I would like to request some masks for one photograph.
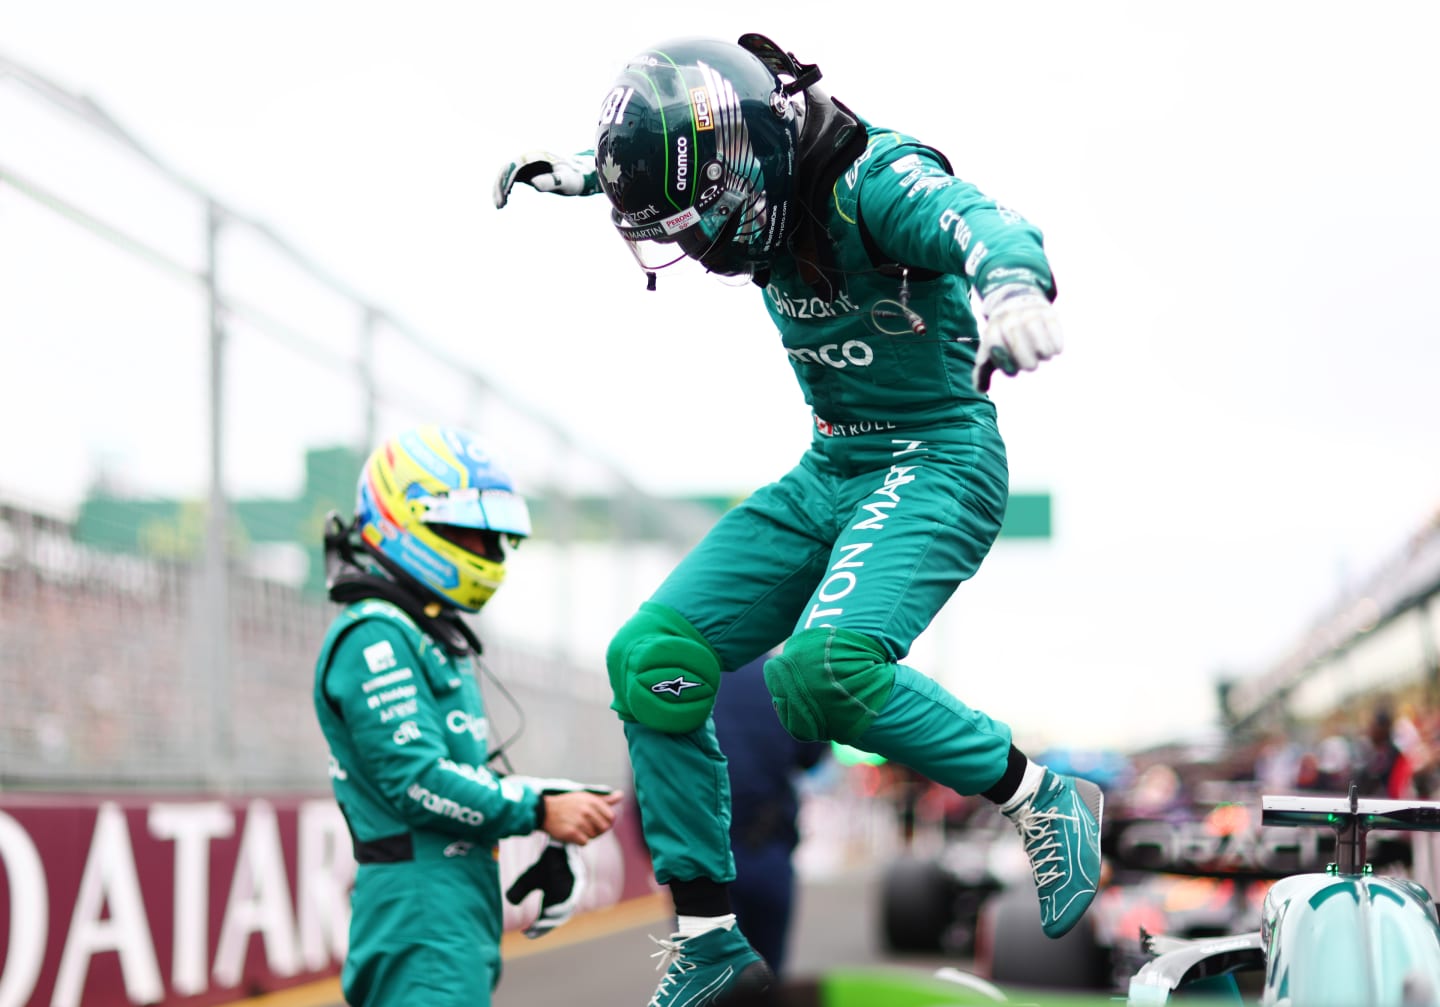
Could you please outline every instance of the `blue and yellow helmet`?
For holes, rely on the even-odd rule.
[[[357,497],[357,527],[364,547],[392,571],[405,575],[449,605],[472,612],[481,608],[502,582],[505,574],[504,540],[513,545],[531,533],[528,507],[508,476],[471,433],[430,424],[401,433],[383,442],[369,457],[360,476]]]

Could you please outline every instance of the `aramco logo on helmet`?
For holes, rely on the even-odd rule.
[[[678,191],[685,191],[688,186],[689,158],[689,144],[687,136],[681,135],[676,138],[676,167],[675,186]]]

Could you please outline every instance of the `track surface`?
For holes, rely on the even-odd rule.
[[[492,1002],[495,1007],[567,1007],[576,1003],[599,1004],[608,1007],[643,1007],[659,980],[651,953],[658,950],[648,935],[665,936],[669,931],[668,898],[657,895],[578,918],[539,940],[531,941],[517,934],[506,935],[504,976]],[[969,967],[969,961],[938,956],[895,956],[881,948],[876,911],[878,873],[860,870],[805,882],[800,890],[787,979],[793,980],[822,975],[832,969],[845,967],[892,968],[913,974],[930,975],[941,966]],[[334,979],[233,1003],[228,1007],[342,1007],[338,981]]]
[[[575,1003],[575,992],[585,990],[584,1003],[639,1007],[648,1000],[659,978],[650,954],[658,949],[646,935],[665,936],[666,918],[652,913],[650,921],[549,950],[538,947],[562,931],[532,943],[536,950],[520,949],[508,959],[502,981],[494,999],[494,1007],[539,1007]],[[943,964],[963,967],[969,963],[952,959],[890,956],[880,947],[875,911],[874,874],[859,872],[805,884],[801,889],[788,973],[791,978],[819,975],[832,968],[846,966],[893,966],[929,974]]]

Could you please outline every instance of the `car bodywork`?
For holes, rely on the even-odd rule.
[[[1368,853],[1367,836],[1377,830],[1440,832],[1440,802],[1359,799],[1353,787],[1348,797],[1263,796],[1262,821],[1265,826],[1327,829],[1334,833],[1334,860],[1324,871],[1295,874],[1278,880],[1265,894],[1258,930],[1189,941],[1160,936],[1148,938],[1147,948],[1153,955],[1128,982],[1127,1003],[1140,1007],[1166,1004],[1178,996],[1217,989],[1228,978],[1237,990],[1239,976],[1259,975],[1258,1002],[1265,1007],[1400,1007],[1440,1003],[1440,923],[1433,898],[1424,886],[1407,878],[1375,875]]]

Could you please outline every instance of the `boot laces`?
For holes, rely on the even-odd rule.
[[[1076,817],[1064,815],[1055,810],[1037,811],[1027,805],[1014,813],[1013,820],[1020,833],[1023,845],[1030,860],[1035,883],[1038,889],[1065,877],[1064,860],[1060,853],[1060,845],[1055,823],[1059,820],[1076,821]]]
[[[648,1007],[658,1007],[660,997],[669,991],[669,987],[685,972],[692,970],[697,966],[684,959],[684,949],[685,939],[674,937],[667,939],[657,938],[650,934],[650,939],[660,947],[659,951],[652,953],[650,957],[660,959],[656,967],[657,971],[663,970],[664,974],[656,991],[649,1002]]]

